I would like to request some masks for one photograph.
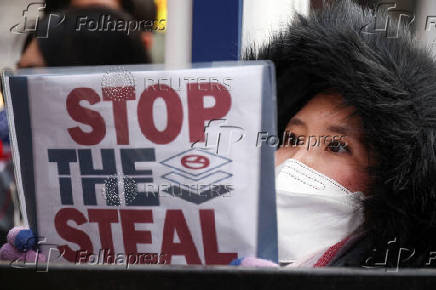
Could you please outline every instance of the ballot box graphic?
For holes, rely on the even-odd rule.
[[[165,192],[178,196],[184,200],[198,204],[205,202],[213,198],[218,197],[230,192],[232,189],[231,183],[225,183],[228,179],[232,177],[231,173],[219,169],[233,160],[199,149],[191,149],[186,151],[182,152],[163,161],[160,163],[174,170],[163,175],[162,178],[167,180],[173,185]]]
[[[256,61],[252,62],[216,62],[169,70],[159,66],[86,67],[28,70],[4,73],[4,83],[20,202],[27,224],[41,237],[40,248],[45,255],[55,248],[59,255],[52,255],[53,262],[82,264],[99,262],[105,264],[227,264],[236,258],[255,256],[277,261],[277,234],[274,181],[274,147],[267,143],[257,144],[259,131],[275,133],[275,85],[273,65],[269,62]]]

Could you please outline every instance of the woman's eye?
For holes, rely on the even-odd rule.
[[[336,153],[350,153],[351,151],[349,147],[345,142],[337,140],[334,140],[328,144],[325,150],[328,151],[330,151]]]

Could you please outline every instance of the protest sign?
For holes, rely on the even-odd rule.
[[[273,146],[259,140],[259,132],[274,132],[275,120],[274,78],[272,64],[265,62],[246,62],[242,63],[216,63],[185,69],[169,70],[148,66],[139,66],[47,69],[38,71],[26,70],[5,74],[4,78],[18,188],[29,225],[43,238],[46,245],[55,246],[61,254],[61,261],[73,263],[109,263],[226,264],[237,257],[256,256],[277,261],[277,239],[274,186]],[[40,244],[44,254],[48,254],[50,248]]]

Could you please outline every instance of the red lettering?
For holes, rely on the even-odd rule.
[[[201,261],[191,235],[184,216],[182,210],[167,210],[164,225],[162,242],[161,253],[167,256],[166,261],[171,265],[171,260],[173,255],[184,255],[186,259],[187,264],[201,264]],[[174,243],[174,238],[176,231],[181,243]]]
[[[161,254],[160,258],[149,253],[138,253],[137,244],[152,244],[152,231],[135,229],[135,223],[153,223],[153,217],[152,210],[94,209],[88,209],[89,222],[94,223],[98,224],[101,247],[105,263],[113,263],[115,258],[113,234],[111,227],[113,223],[119,223],[118,210],[120,216],[125,254],[129,256],[130,263],[171,263],[173,256],[184,256],[187,264],[202,264],[199,254],[182,210],[178,209],[167,210],[165,216],[162,235]],[[79,250],[75,251],[69,245],[59,245],[58,249],[62,252],[65,259],[71,262],[87,262],[94,249],[91,240],[86,232],[73,227],[69,224],[71,220],[79,226],[88,222],[84,214],[74,208],[64,208],[59,210],[54,219],[55,227],[58,234],[64,240],[78,245]],[[236,252],[221,253],[219,251],[215,220],[215,213],[213,209],[200,209],[199,214],[205,262],[206,265],[226,265],[239,256]],[[180,242],[174,242],[176,234]],[[130,258],[134,258],[134,262]]]
[[[104,258],[108,263],[112,263],[114,258],[115,253],[113,239],[112,234],[111,223],[118,223],[118,211],[114,209],[115,210],[109,209],[88,209],[89,222],[94,222],[98,223],[100,238],[101,247],[104,251]]]
[[[141,131],[144,136],[156,144],[167,144],[173,141],[179,134],[181,130],[183,119],[183,111],[182,104],[178,95],[173,89],[166,85],[159,84],[161,85],[153,85],[148,87],[141,95],[138,105],[138,120]],[[167,110],[167,126],[163,131],[159,131],[154,125],[153,108],[154,101],[159,98],[161,98],[165,101]]]
[[[110,87],[102,88],[103,96],[103,101],[112,101],[114,120],[118,145],[129,145],[129,133],[127,111],[127,100],[135,100],[135,86],[129,86],[127,87]]]
[[[201,210],[199,211],[201,227],[202,231],[202,236],[204,248],[205,263],[208,265],[227,265],[234,259],[238,257],[237,253],[218,253],[218,247],[216,231],[214,210],[210,209],[211,210]]]
[[[106,132],[105,122],[101,115],[97,112],[80,106],[80,101],[87,101],[92,105],[101,101],[99,96],[92,88],[76,88],[71,91],[66,100],[66,107],[69,114],[73,120],[90,126],[92,127],[92,131],[88,133],[82,130],[80,127],[68,128],[68,131],[71,137],[77,144],[84,145],[95,145],[100,143],[105,136]]]
[[[149,244],[152,243],[152,236],[150,231],[139,231],[135,230],[135,223],[153,223],[152,210],[120,210],[121,221],[123,232],[123,238],[124,242],[125,254],[130,255],[134,255],[138,254],[137,249],[137,243],[145,243]]]
[[[67,224],[69,220],[74,221],[77,225],[81,225],[87,222],[87,220],[83,214],[76,209],[72,208],[63,208],[56,214],[54,222],[56,230],[61,238],[67,241],[75,243],[81,248],[77,251],[72,250],[68,245],[62,245],[58,246],[59,252],[64,253],[63,257],[67,260],[71,262],[76,262],[77,253],[80,252],[86,251],[87,254],[93,254],[93,247],[92,243],[87,234],[83,231],[74,228]]]
[[[190,134],[190,142],[204,142],[204,122],[208,120],[218,119],[226,116],[231,107],[231,97],[226,87],[220,84],[216,84],[220,89],[213,89],[209,83],[190,83],[187,85],[188,89],[188,94],[187,98],[188,102]],[[212,96],[215,100],[215,105],[212,107],[205,108],[204,103],[204,98],[207,96]]]

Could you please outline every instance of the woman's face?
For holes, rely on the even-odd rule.
[[[371,163],[367,149],[362,142],[362,127],[360,118],[350,115],[354,112],[352,107],[343,107],[341,95],[326,93],[320,93],[307,103],[289,122],[286,129],[293,141],[283,145],[276,151],[276,166],[289,158],[293,158],[333,179],[352,192],[359,191],[366,192],[369,181],[367,169]]]

